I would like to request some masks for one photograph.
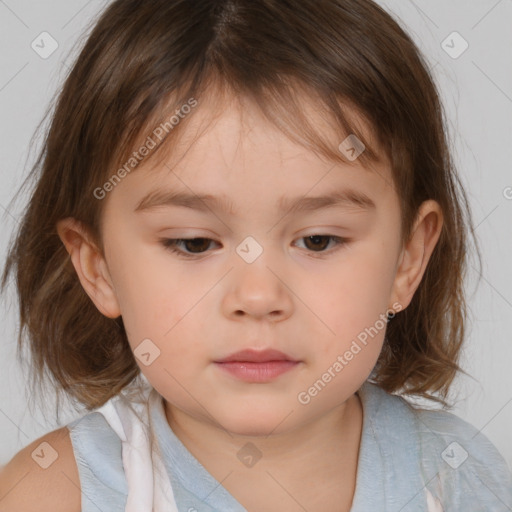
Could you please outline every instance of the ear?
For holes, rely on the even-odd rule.
[[[116,318],[121,314],[115,291],[106,262],[101,252],[94,243],[87,228],[79,221],[73,218],[67,218],[58,221],[56,225],[58,234],[71,258],[75,270],[84,289],[101,313],[110,318]]]
[[[435,200],[426,200],[420,207],[409,240],[404,246],[400,254],[398,267],[393,286],[392,299],[400,305],[403,311],[410,303],[416,290],[421,282],[429,260],[440,236],[443,223],[443,217],[441,208]]]

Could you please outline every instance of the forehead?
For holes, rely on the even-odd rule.
[[[368,195],[364,192],[373,190],[377,195],[392,186],[392,176],[386,160],[365,167],[358,161],[330,161],[315,148],[302,144],[290,137],[266,118],[256,106],[247,101],[232,98],[222,103],[207,101],[200,102],[177,137],[166,147],[162,147],[158,158],[145,161],[116,187],[115,195],[130,202],[135,210],[151,200],[172,190],[175,195],[190,196],[215,195],[222,199],[225,207],[229,202],[231,211],[236,211],[239,205],[265,199],[269,207],[273,203],[280,208],[288,204],[286,197],[324,194],[329,191],[338,191],[343,187],[351,189],[352,198],[364,202]],[[304,111],[313,129],[321,133],[325,140],[335,148],[344,140],[315,104],[304,99]],[[365,136],[372,140],[370,131],[366,128]],[[360,120],[359,126],[365,128]]]

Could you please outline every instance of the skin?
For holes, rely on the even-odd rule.
[[[69,217],[56,226],[84,288],[101,313],[113,319],[122,315],[132,350],[148,337],[161,353],[148,367],[136,359],[144,375],[165,399],[166,416],[173,431],[200,462],[247,510],[349,510],[355,488],[363,409],[356,393],[371,372],[382,349],[384,328],[307,404],[299,403],[298,394],[307,390],[350,348],[352,341],[390,309],[406,309],[418,286],[440,234],[443,218],[438,204],[427,200],[421,207],[410,239],[403,245],[400,239],[400,207],[387,162],[365,170],[358,161],[335,165],[294,142],[267,122],[249,103],[240,108],[231,101],[197,141],[180,147],[158,168],[143,164],[107,194],[102,227],[105,251],[103,255],[92,242],[85,227]],[[301,361],[294,369],[265,384],[242,382],[223,372],[213,361],[245,348],[275,348]],[[141,212],[133,212],[141,197],[154,188],[228,196],[232,206],[228,212],[213,209],[202,212],[179,206],[165,206]],[[345,205],[288,215],[277,210],[278,199],[320,195],[348,187],[366,193],[377,207],[367,210]],[[178,246],[185,252],[204,251],[188,259],[172,252],[161,243],[162,238],[208,238],[214,241]],[[264,251],[253,263],[246,263],[235,250],[248,235],[254,238]],[[188,119],[186,133],[196,133],[212,117],[206,101]],[[251,441],[264,455],[253,467],[245,467],[236,454]],[[307,244],[306,237],[317,234],[345,238],[348,242],[338,246],[333,238]],[[321,126],[321,119],[312,114],[312,120]],[[342,142],[332,133],[333,145]]]

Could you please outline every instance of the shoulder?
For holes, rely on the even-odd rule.
[[[450,466],[457,465],[461,458],[471,455],[472,461],[487,462],[491,460],[505,462],[492,442],[476,427],[454,414],[444,410],[428,410],[411,406],[417,421],[419,434],[425,442],[443,449],[441,456]],[[458,459],[451,462],[452,456]]]
[[[37,439],[18,452],[7,464],[0,469],[0,512],[38,512],[50,510],[57,512],[81,512],[81,492],[79,475],[69,431],[67,427],[63,427],[46,434]]]
[[[497,449],[483,433],[468,422],[446,410],[430,410],[413,405],[405,396],[390,394],[375,385],[366,384],[360,391],[367,410],[372,413],[368,423],[371,427],[371,435],[377,439],[380,451],[388,456],[390,460],[397,461],[404,459],[413,463],[419,473],[419,487],[424,487],[440,502],[445,510],[475,510],[512,511],[512,475],[506,462]]]
[[[488,509],[501,510],[503,506],[512,507],[512,475],[506,462],[493,443],[476,427],[454,414],[444,410],[429,410],[418,408],[413,408],[418,435],[422,466],[428,478],[435,477],[431,488],[437,496],[457,509],[468,503],[487,505]]]

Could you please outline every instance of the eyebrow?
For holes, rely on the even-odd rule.
[[[150,192],[141,199],[134,210],[136,212],[146,211],[164,207],[185,207],[204,212],[215,210],[229,213],[233,213],[233,203],[225,196],[214,196],[210,194],[193,194],[181,191],[154,190]],[[344,189],[320,196],[303,196],[295,198],[281,197],[278,202],[278,208],[280,212],[297,213],[307,211],[313,211],[324,208],[335,207],[355,208],[362,211],[376,210],[375,202],[363,192],[351,189]]]

